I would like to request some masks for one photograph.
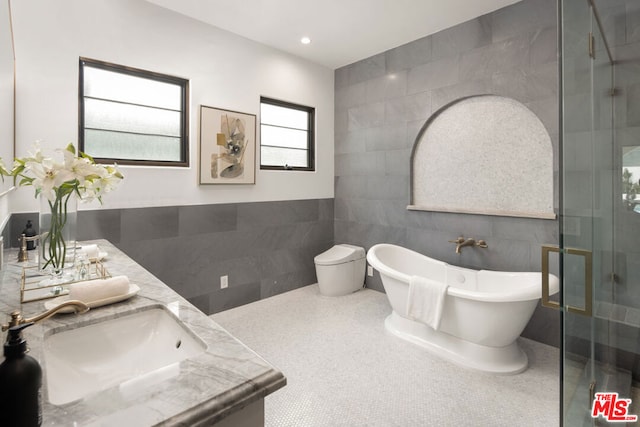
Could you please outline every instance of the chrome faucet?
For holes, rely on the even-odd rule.
[[[456,254],[461,254],[462,247],[473,246],[477,246],[483,248],[487,248],[488,246],[484,240],[480,240],[476,241],[475,239],[471,238],[465,239],[462,235],[455,240],[450,240],[451,243],[456,243],[456,251],[455,249]]]
[[[84,313],[89,310],[89,306],[78,300],[69,300],[45,312],[31,318],[24,318],[19,310],[14,310],[10,315],[11,317],[8,324],[3,324],[1,328],[3,332],[14,326],[17,326],[26,323],[34,323],[45,319],[53,315],[61,309],[70,306],[75,307],[77,313]]]

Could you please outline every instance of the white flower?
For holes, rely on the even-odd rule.
[[[121,174],[115,166],[111,167],[106,167],[101,169],[99,174],[94,175],[90,178],[86,179],[84,183],[84,192],[83,201],[90,201],[94,199],[101,200],[102,195],[106,194],[116,188],[117,185],[122,178]]]
[[[66,169],[63,164],[57,163],[49,158],[42,158],[42,162],[32,161],[26,161],[26,171],[31,172],[34,177],[32,184],[39,192],[52,201],[56,199],[55,189],[59,188],[64,183],[75,179],[74,173]]]
[[[77,156],[74,145],[70,144],[63,150],[56,150],[62,152],[64,162],[58,162],[51,158],[44,155],[37,144],[34,151],[28,157],[15,159],[13,168],[10,175],[21,178],[19,185],[32,185],[36,190],[36,196],[41,194],[52,202],[72,193],[77,193],[81,201],[91,201],[97,198],[101,203],[101,196],[115,188],[117,184],[123,177],[115,165],[106,165],[96,164],[92,158],[82,153]]]
[[[89,159],[75,156],[75,154],[68,150],[64,150],[64,165],[65,169],[71,172],[76,180],[77,178],[81,185],[85,180],[88,177],[99,174],[103,168],[91,162]]]

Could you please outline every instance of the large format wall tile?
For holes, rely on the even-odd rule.
[[[471,20],[454,27],[438,32],[432,36],[433,56],[434,59],[450,56],[454,56],[467,51],[492,43],[492,29],[489,17],[485,15]]]
[[[178,211],[178,220],[179,234],[182,236],[204,234],[235,230],[237,228],[238,206],[234,204],[225,204],[221,205],[203,205],[181,206]]]
[[[155,207],[153,208],[139,208],[122,210],[121,215],[121,241],[138,241],[167,238],[178,236],[178,207]]]
[[[432,61],[422,65],[410,69],[408,74],[407,91],[408,94],[413,94],[430,90],[435,88],[449,86],[458,82],[459,62],[458,56],[454,56]]]
[[[384,75],[386,71],[385,58],[383,53],[363,60],[356,63],[352,66],[348,68],[348,84],[351,85],[376,78]]]
[[[313,257],[333,246],[334,224],[334,199],[283,201],[250,203],[80,211],[78,219],[78,236],[79,240],[108,239],[144,267],[207,314],[245,304],[289,290],[316,282]],[[37,227],[38,213],[12,214],[10,225],[3,233],[17,245],[18,234],[30,218]],[[228,275],[228,287],[221,290],[219,277]]]
[[[415,41],[411,42],[392,50],[385,52],[386,73],[394,73],[423,64],[431,60],[432,50],[432,40],[429,36]],[[351,69],[347,67],[336,71],[338,73],[344,69]]]

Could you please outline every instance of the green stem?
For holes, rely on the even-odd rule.
[[[49,233],[44,238],[42,244],[45,245],[45,250],[48,256],[45,260],[44,268],[50,266],[56,270],[64,268],[66,256],[67,244],[64,237],[64,229],[67,223],[68,211],[68,202],[72,192],[65,193],[58,191],[54,201],[48,201],[49,207],[51,212]]]

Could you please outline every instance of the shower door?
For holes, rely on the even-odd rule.
[[[561,124],[560,257],[562,289],[560,300],[563,333],[562,346],[561,410],[562,426],[590,426],[603,424],[590,416],[595,392],[617,392],[621,386],[615,367],[615,322],[610,322],[608,312],[614,305],[616,274],[615,270],[614,205],[620,201],[615,194],[619,190],[614,155],[613,66],[594,5],[588,0],[562,0],[560,4],[561,28]]]

